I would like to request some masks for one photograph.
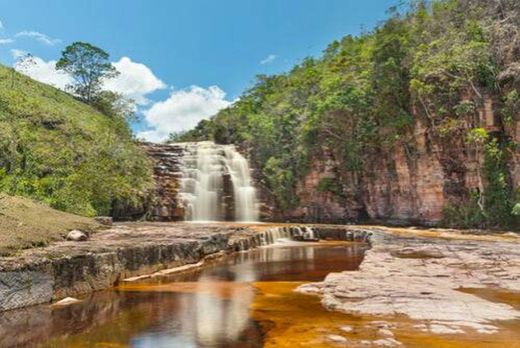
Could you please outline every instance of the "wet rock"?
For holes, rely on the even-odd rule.
[[[344,325],[340,327],[340,330],[344,332],[349,333],[353,331],[354,330],[352,326],[348,325]]]
[[[519,238],[520,240],[520,233],[510,232],[506,232],[508,233],[505,233],[502,235],[513,238]]]
[[[393,332],[388,329],[379,329],[378,331],[378,335],[385,337],[394,337],[394,336]]]
[[[464,333],[464,331],[460,329],[460,327],[455,326],[451,326],[439,324],[432,324],[429,326],[429,330],[431,333],[440,334],[457,334]]]
[[[0,270],[0,312],[17,308],[20,308],[40,303],[47,303],[51,301],[53,288],[55,283],[52,275],[44,265],[40,267],[33,267],[32,271],[27,270],[10,272]]]
[[[392,338],[384,338],[386,339],[381,339],[373,341],[372,343],[374,346],[383,347],[394,347],[401,346],[402,344],[402,343]]]
[[[70,241],[84,241],[88,240],[88,236],[84,232],[77,230],[71,230],[67,235],[66,239]]]
[[[97,232],[87,240],[78,243],[67,241],[56,242],[46,247],[23,250],[17,256],[7,257],[0,257],[0,311],[44,303],[68,297],[77,297],[90,292],[109,288],[128,278],[132,279],[143,275],[162,274],[197,266],[201,260],[220,256],[224,253],[250,249],[275,242],[279,238],[286,238],[290,236],[289,229],[283,229],[246,225],[226,224],[154,223],[130,223],[115,225],[111,228]],[[70,235],[82,239],[83,232],[75,233]]]
[[[335,343],[347,343],[348,341],[348,339],[342,336],[338,335],[331,334],[326,336],[326,338],[330,341],[334,342]]]
[[[182,146],[174,144],[166,144],[144,143],[141,145],[153,162],[153,175],[155,183],[155,196],[153,201],[146,204],[138,209],[134,207],[121,207],[115,212],[115,216],[123,220],[135,220],[147,215],[150,220],[159,221],[178,221],[184,219],[184,208],[178,196],[178,192],[180,187],[180,178],[182,175],[180,171],[180,162],[184,151]]]
[[[462,239],[418,238],[404,237],[378,232],[372,240],[372,248],[366,254],[358,272],[345,272],[329,274],[323,282],[302,285],[296,290],[307,293],[315,293],[321,296],[323,306],[330,310],[335,310],[352,314],[363,314],[381,316],[405,315],[413,320],[429,322],[429,326],[417,327],[416,330],[437,333],[459,333],[469,328],[481,333],[496,333],[497,327],[491,323],[502,320],[520,320],[520,310],[505,304],[488,300],[460,290],[462,288],[475,288],[492,287],[514,292],[520,291],[520,244],[516,239],[485,236],[474,237],[470,241]],[[379,329],[391,329],[391,327],[379,327]]]
[[[74,304],[81,302],[81,300],[75,298],[69,297],[67,297],[53,304],[55,306],[66,306]]]

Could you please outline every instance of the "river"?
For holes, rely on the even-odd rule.
[[[284,318],[301,316],[302,308],[306,313],[312,304],[312,310],[330,316],[328,312],[321,308],[318,297],[294,293],[293,289],[304,282],[321,280],[330,272],[349,270],[355,271],[362,260],[366,245],[353,243],[298,243],[290,242],[232,255],[191,272],[145,281],[125,283],[112,290],[92,294],[79,303],[64,307],[39,306],[15,312],[20,325],[9,330],[12,336],[5,344],[15,345],[38,344],[43,347],[227,347],[261,347],[265,345],[270,331],[276,331],[277,318],[281,312]],[[267,296],[268,304],[276,307],[262,308]],[[337,316],[342,314],[332,314],[330,320]]]

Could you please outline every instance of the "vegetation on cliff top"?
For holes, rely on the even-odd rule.
[[[297,184],[308,171],[312,157],[318,155],[324,147],[332,149],[341,166],[341,185],[358,189],[364,177],[371,175],[369,169],[374,159],[389,155],[398,147],[404,148],[408,160],[412,162],[417,156],[417,148],[412,140],[418,123],[424,126],[430,137],[429,141],[440,146],[444,157],[441,161],[446,178],[460,177],[464,170],[462,154],[467,152],[474,158],[483,158],[478,175],[479,186],[465,192],[447,192],[454,201],[446,206],[445,224],[467,227],[513,227],[517,222],[519,193],[512,185],[508,166],[517,146],[512,139],[513,127],[518,121],[520,67],[518,63],[520,48],[520,3],[515,0],[435,0],[430,2],[415,0],[403,14],[392,8],[390,18],[371,32],[356,37],[348,36],[331,44],[320,59],[308,58],[284,75],[258,76],[256,84],[235,103],[208,121],[202,121],[193,131],[174,136],[175,140],[212,139],[220,143],[236,143],[249,149],[254,166],[260,169],[261,179],[271,191],[281,209],[289,209],[298,203],[296,192]],[[483,128],[479,112],[483,109],[486,98],[492,98],[495,108],[495,125],[488,129]],[[462,187],[460,180],[454,187]]]
[[[129,206],[141,203],[151,184],[151,168],[146,156],[135,140],[126,120],[113,106],[117,97],[109,92],[97,94],[94,108],[55,88],[35,81],[6,67],[0,66],[0,190],[6,193],[34,198],[56,209],[87,216],[110,214],[113,206]]]

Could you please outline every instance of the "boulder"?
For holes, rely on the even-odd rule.
[[[87,234],[84,233],[84,232],[77,230],[73,230],[69,232],[66,239],[70,241],[86,241],[88,238]]]
[[[71,297],[67,297],[53,304],[55,306],[66,306],[74,304],[81,302],[81,300]]]

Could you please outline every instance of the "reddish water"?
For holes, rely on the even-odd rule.
[[[357,269],[362,259],[365,246],[357,244],[314,245],[308,244],[297,246],[277,246],[234,255],[213,265],[192,272],[147,282],[131,283],[114,290],[95,293],[84,299],[81,303],[62,308],[42,306],[0,314],[0,347],[26,346],[63,347],[146,347],[154,348],[171,347],[263,347],[269,322],[259,318],[252,310],[255,299],[266,301],[265,296],[258,288],[258,284],[282,284],[288,281],[292,283],[321,280],[330,272]],[[323,310],[313,304],[319,312]]]

